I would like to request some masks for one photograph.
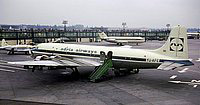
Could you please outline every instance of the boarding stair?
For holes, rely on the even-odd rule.
[[[109,69],[112,68],[113,64],[112,63],[112,52],[108,52],[108,54],[104,61],[102,65],[101,65],[96,69],[92,72],[89,78],[91,82],[96,82],[101,79],[101,77],[107,73],[108,73]],[[100,56],[101,58],[101,55]]]

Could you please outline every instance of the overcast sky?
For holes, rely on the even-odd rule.
[[[68,20],[70,25],[78,24],[82,24],[86,26],[101,26],[118,27],[122,27],[122,22],[126,22],[129,28],[140,27],[166,27],[167,22],[173,26],[179,24],[188,27],[200,27],[200,0],[0,0],[0,24],[34,24],[57,25],[61,25],[63,20]]]

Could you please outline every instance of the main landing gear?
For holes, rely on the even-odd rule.
[[[77,67],[73,67],[75,68],[71,68],[72,72],[71,75],[73,79],[78,80],[80,76],[80,72],[79,74]]]
[[[122,46],[124,44],[120,43],[117,43],[117,45]]]
[[[116,70],[116,68],[112,71],[114,71],[115,76],[122,76],[132,74],[138,74],[139,73],[139,69],[124,69],[120,68],[122,69],[117,68]]]
[[[140,70],[139,69],[135,69],[131,71],[133,74],[138,74]]]
[[[14,55],[14,48],[11,48],[10,52],[9,50],[7,54],[10,55]]]

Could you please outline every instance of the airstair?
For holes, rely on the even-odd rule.
[[[106,74],[109,70],[111,67],[112,69],[113,64],[112,63],[112,52],[108,52],[107,58],[106,56],[103,63],[101,66],[100,66],[95,70],[91,73],[90,78],[89,76],[90,81],[95,82],[97,82],[97,80],[100,80],[102,76]],[[103,55],[100,55],[100,60],[102,56]]]

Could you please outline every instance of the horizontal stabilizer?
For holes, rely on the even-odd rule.
[[[185,81],[167,81],[171,83],[182,84],[195,85],[200,85],[200,81],[198,80],[193,80],[189,82]]]
[[[177,71],[180,73],[184,73],[189,69],[187,68],[182,69],[184,70]]]
[[[182,82],[180,81],[167,81],[169,82],[178,84]]]
[[[161,70],[172,70],[178,67],[180,67],[184,65],[184,64],[177,63],[173,62],[170,62],[166,61],[168,62],[164,62],[156,69]]]

